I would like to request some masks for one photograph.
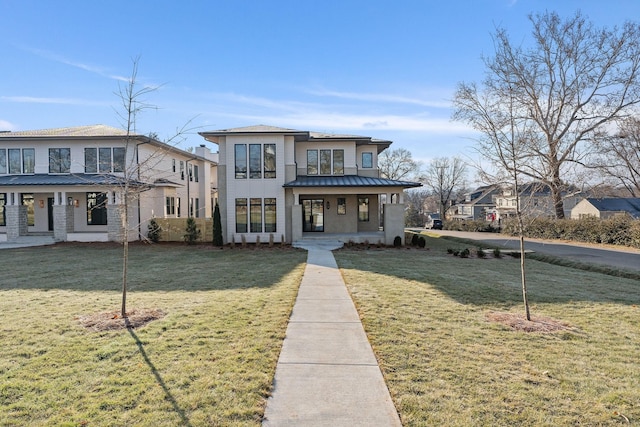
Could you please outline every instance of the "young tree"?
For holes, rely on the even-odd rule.
[[[220,211],[218,203],[215,204],[213,219],[213,246],[223,246],[223,239],[221,219]]]
[[[417,161],[413,160],[411,152],[402,148],[392,150],[388,149],[383,151],[378,158],[378,166],[383,177],[394,180],[413,179],[420,173],[421,163]]]
[[[515,116],[529,118],[531,124],[518,167],[518,173],[550,186],[556,218],[564,218],[563,194],[565,177],[572,165],[581,164],[594,148],[593,142],[604,126],[631,113],[640,100],[640,24],[627,22],[620,28],[597,28],[578,12],[571,18],[563,20],[555,13],[529,15],[532,26],[532,45],[527,48],[512,44],[506,29],[497,29],[494,36],[495,56],[485,59],[487,71],[480,91],[475,84],[460,83],[454,98],[454,119],[465,121],[474,126],[475,118],[484,112],[476,109],[484,96],[502,96],[502,107],[495,113],[508,114],[507,107],[512,108]]]
[[[446,213],[450,207],[450,203],[453,199],[455,194],[464,187],[466,176],[466,164],[458,157],[449,158],[443,157],[433,159],[426,168],[425,175],[423,180],[425,185],[429,188],[438,199],[439,203],[439,212],[442,219],[446,219]]]
[[[521,112],[517,105],[517,99],[511,97],[508,91],[485,92],[481,94],[476,91],[475,86],[468,86],[464,89],[471,92],[457,98],[457,119],[466,121],[481,133],[478,138],[479,150],[490,162],[495,168],[491,170],[481,170],[481,174],[488,182],[507,182],[514,190],[516,197],[516,213],[517,227],[520,245],[520,264],[522,293],[526,319],[531,321],[527,290],[527,285],[525,267],[525,243],[524,238],[525,228],[521,206],[520,190],[522,181],[522,166],[530,160],[529,145],[531,139],[537,131],[535,121],[528,117],[519,115]],[[497,170],[500,176],[493,175],[493,170]]]
[[[124,84],[120,84],[116,93],[121,103],[121,109],[117,111],[122,126],[125,131],[123,138],[126,162],[122,176],[114,184],[114,192],[120,204],[118,211],[122,233],[123,254],[122,277],[122,295],[121,314],[122,318],[127,318],[126,307],[127,300],[129,247],[130,233],[138,224],[133,224],[130,215],[133,204],[143,191],[147,191],[150,187],[145,178],[151,178],[144,175],[154,169],[168,153],[166,150],[159,149],[142,161],[137,154],[138,145],[141,136],[136,133],[136,120],[139,114],[148,109],[155,109],[156,107],[146,102],[145,97],[159,88],[148,86],[139,87],[137,80],[139,58],[133,58],[131,76]],[[183,127],[178,129],[175,135],[163,143],[167,145],[176,144],[182,140],[185,133],[189,131],[188,125],[192,122],[188,121]],[[149,142],[149,137],[145,137]]]

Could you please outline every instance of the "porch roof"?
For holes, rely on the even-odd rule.
[[[120,185],[124,183],[124,179],[115,175],[103,174],[87,174],[81,173],[79,174],[33,174],[11,175],[0,175],[0,186],[55,186],[98,185]],[[144,186],[148,184],[134,180],[128,183],[133,186]]]
[[[395,187],[411,188],[423,186],[416,182],[403,181],[380,178],[351,175],[345,175],[343,176],[298,176],[295,181],[284,184],[283,187],[288,188],[321,187]]]

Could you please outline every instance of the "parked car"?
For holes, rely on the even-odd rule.
[[[442,220],[436,219],[431,219],[433,220],[429,220],[425,225],[425,228],[428,229],[437,229],[441,230],[443,229],[443,225]]]

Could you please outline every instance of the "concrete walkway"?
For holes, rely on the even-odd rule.
[[[308,250],[307,264],[289,323],[276,370],[272,395],[268,400],[262,425],[271,427],[292,426],[350,426],[402,426],[354,305],[347,290],[331,250],[341,246],[340,242],[313,242],[303,248]]]

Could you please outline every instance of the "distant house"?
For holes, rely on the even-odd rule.
[[[456,204],[452,207],[451,211],[456,212],[450,217],[455,220],[487,220],[487,215],[494,211],[495,205],[493,198],[502,190],[498,185],[481,186],[471,192],[465,194],[465,200]]]
[[[538,182],[522,184],[519,188],[519,193],[520,207],[522,214],[529,217],[546,218],[555,218],[555,210],[551,194],[551,190],[548,185]],[[512,187],[504,187],[500,193],[496,195],[494,199],[495,205],[495,219],[503,219],[515,216],[517,199],[516,195]],[[583,197],[583,193],[575,187],[571,187],[562,193],[564,212],[566,218],[570,217],[573,208]]]
[[[617,216],[629,216],[635,219],[640,219],[640,198],[586,198],[581,201],[571,210],[571,219],[579,219],[589,217],[593,217],[601,219],[606,219]]]
[[[146,235],[148,221],[152,218],[211,217],[216,188],[216,154],[201,146],[191,153],[144,135],[127,135],[124,130],[102,125],[85,126],[0,133],[0,241],[15,241],[21,237],[35,234],[51,236],[55,241],[121,241],[123,234],[121,215],[123,204],[122,184],[127,181],[137,194],[128,202],[130,224],[135,224],[135,230],[129,230],[129,239],[134,240]]]

